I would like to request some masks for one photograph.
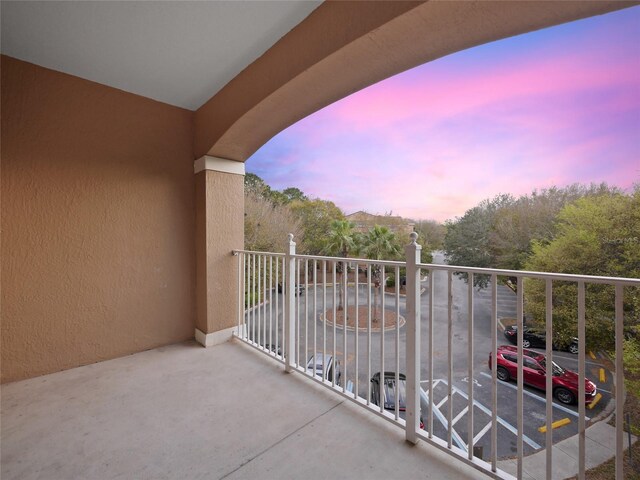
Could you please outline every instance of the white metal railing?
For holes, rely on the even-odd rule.
[[[495,478],[514,478],[498,466],[508,439],[499,436],[499,431],[515,436],[517,460],[516,477],[522,479],[525,456],[545,448],[546,470],[537,474],[553,478],[553,413],[562,410],[576,416],[579,448],[578,478],[584,478],[586,453],[585,348],[578,348],[578,412],[553,403],[552,375],[546,375],[544,398],[524,388],[524,278],[545,281],[546,339],[553,338],[553,282],[569,282],[577,285],[577,345],[585,346],[585,285],[604,284],[615,288],[615,385],[610,402],[615,402],[616,420],[616,479],[623,479],[623,421],[624,385],[622,352],[624,287],[640,288],[640,279],[631,279],[491,269],[420,263],[420,246],[413,232],[404,262],[303,255],[297,254],[291,234],[286,254],[238,250],[233,252],[239,259],[237,336],[243,341],[282,362],[286,370],[301,373],[404,429],[407,440],[414,443],[421,439]],[[507,278],[516,279],[516,292],[508,302],[515,301],[514,315],[517,328],[517,384],[513,387],[517,401],[499,405],[497,370],[499,290]],[[525,393],[528,401],[544,402],[545,435],[526,433]],[[385,409],[385,379],[387,375],[398,393],[403,375],[406,379],[406,405],[394,398],[393,408]],[[475,275],[487,275],[489,279],[488,298],[480,299],[482,292],[474,287]],[[552,365],[554,354],[550,340],[545,346],[546,365]],[[490,346],[479,335],[481,323],[490,330]],[[387,275],[395,276],[395,286],[391,292],[384,292]],[[406,293],[401,295],[402,269],[406,269]],[[489,374],[483,371],[489,354],[494,362]],[[482,388],[478,378],[490,378],[490,389]],[[477,422],[488,415],[489,421],[479,428]],[[379,375],[375,396],[373,390],[376,371]],[[488,460],[482,459],[484,446],[489,450]],[[467,275],[466,286],[458,276],[459,272]],[[480,300],[488,305],[488,312],[480,309]]]

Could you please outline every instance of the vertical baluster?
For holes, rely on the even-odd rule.
[[[399,385],[400,355],[400,286],[401,282],[400,275],[400,267],[396,266],[394,272],[396,281],[395,284],[395,313],[396,317],[395,332],[395,386]],[[399,402],[395,401],[395,419],[399,420]]]
[[[244,268],[244,254],[239,252],[238,261],[238,307],[237,330],[237,335],[242,338],[241,330],[242,318],[244,315],[244,302],[242,298],[244,294],[243,284]]]
[[[380,402],[379,404],[381,413],[384,411],[384,402],[383,393],[384,389],[385,365],[384,359],[385,355],[385,339],[384,328],[385,324],[384,309],[384,285],[385,269],[384,265],[380,265],[379,267],[379,277],[378,277],[380,293],[380,311],[379,315],[380,335]],[[398,389],[397,384],[396,385],[396,389]],[[397,397],[396,402],[397,404]]]
[[[282,336],[283,354],[288,346],[288,342],[286,339],[285,330],[286,332],[286,311],[287,307],[286,284],[288,280],[286,271],[288,267],[287,260],[285,256],[282,260],[282,270],[281,268],[282,276],[281,300],[282,302],[281,308],[282,314]]]
[[[348,304],[348,295],[347,291],[348,281],[348,268],[346,260],[343,264],[343,291],[344,307],[343,314],[344,312],[343,321],[343,344],[342,365],[344,378],[342,382],[342,387],[343,393],[346,392],[347,364],[347,326]],[[334,366],[334,373],[336,369]]]
[[[452,398],[453,364],[453,301],[452,278],[452,271],[448,271],[448,293],[447,314],[448,318],[447,327],[448,338],[447,361],[448,368],[447,375],[448,388],[447,397],[448,398],[447,403],[448,407],[447,412],[447,417],[448,429],[447,436],[448,448],[452,448],[452,438],[453,428],[452,424],[453,414]]]
[[[269,255],[269,285],[268,289],[269,295],[269,339],[268,341],[269,345],[269,349],[275,348],[273,346],[273,256]],[[278,352],[275,350],[274,354]]]
[[[355,321],[354,334],[355,348],[355,371],[354,398],[357,398],[359,390],[359,264],[356,264],[355,281]]]
[[[257,299],[256,284],[256,254],[252,254],[252,302],[251,300],[252,307],[251,338],[252,343],[256,345],[256,312],[257,308],[256,303]]]
[[[246,275],[245,296],[246,294],[245,303],[245,308],[246,312],[245,317],[245,337],[248,342],[250,340],[251,316],[252,295],[251,284],[251,254],[247,254],[246,259]]]
[[[257,255],[256,258],[256,332],[255,341],[256,345],[260,345],[260,334],[262,325],[261,318],[261,309],[260,307],[262,291],[260,282],[261,280],[260,270],[262,266],[262,255]]]
[[[264,255],[262,265],[262,289],[261,306],[262,314],[262,340],[261,345],[266,346],[267,342],[266,337],[267,313],[267,289],[266,285],[267,277],[267,257],[268,256]]]
[[[296,266],[295,283],[292,285],[294,297],[295,297],[296,311],[295,318],[296,316],[296,351],[297,359],[296,366],[299,367],[301,361],[304,362],[307,360],[299,353],[302,347],[301,336],[301,323],[300,316],[301,318],[300,298],[299,287],[301,271],[300,263],[300,259],[296,259]]]
[[[517,318],[516,320],[517,328],[517,416],[517,478],[522,478],[523,474],[523,437],[524,433],[523,416],[523,329],[523,277],[517,276]]]
[[[260,268],[262,261],[261,255],[256,255],[256,306],[255,310],[256,314],[256,334],[254,338],[255,345],[260,345],[260,293],[261,295],[260,286]]]
[[[491,468],[494,473],[497,469],[497,382],[497,330],[498,326],[497,311],[497,276],[494,272],[491,277],[491,294],[492,314],[491,321],[492,343],[491,355],[492,363],[491,381],[492,399],[491,434]]]
[[[276,257],[275,267],[276,295],[275,310],[276,326],[275,333],[275,337],[276,355],[279,349],[279,338],[280,320],[279,313],[280,311],[279,306],[282,294],[278,295],[278,284],[282,285],[279,275],[280,258]],[[280,349],[281,353],[284,353],[282,348]]]
[[[332,386],[336,387],[335,386],[335,373],[336,351],[336,335],[337,313],[337,292],[339,285],[336,280],[337,270],[337,261],[333,261],[333,266],[333,330],[332,355],[334,366],[334,374],[331,379]],[[326,378],[326,363],[323,358],[323,378]]]
[[[317,307],[317,272],[318,264],[315,258],[313,261],[313,323],[313,350],[314,362],[318,351],[317,346],[317,322],[318,318]],[[308,302],[308,296],[307,299]]]
[[[322,308],[324,317],[323,328],[323,349],[322,351],[323,359],[326,358],[327,338],[327,332],[326,325],[327,317],[326,319],[328,309],[327,308],[327,261],[323,259],[323,306]],[[314,352],[314,361],[317,362],[317,352]],[[323,366],[323,381],[324,379],[325,371]],[[324,359],[323,362],[324,365]]]
[[[552,341],[553,337],[552,320],[552,279],[546,279],[545,284],[545,336],[547,340],[545,353],[546,357],[546,430],[545,440],[546,446],[546,476],[547,480],[552,480],[552,472],[553,430],[551,425],[553,421],[553,395],[552,378],[553,366]]]
[[[367,264],[367,379],[371,379],[371,351],[372,343],[371,332],[372,306],[371,289],[372,285],[371,264]],[[367,405],[370,405],[371,393],[371,382],[367,381]]]
[[[433,395],[433,349],[434,327],[434,287],[435,275],[434,270],[427,270],[429,291],[428,292],[429,304],[428,317],[429,321],[428,338],[428,347],[429,351],[428,364],[428,385],[429,405],[428,428],[428,434],[429,438],[433,438],[433,423],[434,419],[433,412],[434,408]],[[417,302],[421,301],[418,297]]]
[[[578,285],[578,343],[579,347],[578,360],[578,436],[579,452],[578,461],[579,469],[578,476],[579,480],[584,480],[585,476],[585,457],[586,453],[585,444],[586,437],[585,432],[586,427],[585,422],[585,360],[585,283],[579,280]]]
[[[309,281],[309,276],[308,274],[309,262],[306,258],[304,262],[305,266],[305,298],[304,302],[305,306],[305,355],[303,360],[307,361],[306,360],[309,356],[308,342],[309,334],[308,330],[309,330],[309,308],[308,294],[307,290]]]
[[[468,368],[468,410],[467,414],[468,442],[468,458],[473,460],[474,434],[474,390],[473,386],[474,374],[473,364],[474,344],[474,314],[473,310],[474,304],[473,288],[474,284],[474,275],[471,271],[468,276],[468,350],[467,354]]]
[[[617,284],[615,287],[615,370],[616,382],[615,386],[616,408],[616,419],[615,423],[616,433],[616,437],[615,446],[616,450],[615,461],[615,472],[616,480],[623,480],[624,476],[623,452],[624,400],[623,345],[623,317],[624,313],[623,306],[624,290],[622,285]],[[584,349],[584,344],[580,344],[580,348]]]

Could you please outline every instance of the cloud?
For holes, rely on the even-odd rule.
[[[331,200],[347,212],[365,210],[375,213],[393,212],[404,216],[442,220],[459,216],[481,200],[500,193],[525,194],[536,188],[605,181],[627,189],[640,180],[640,123],[640,7],[478,47],[424,65],[367,88],[300,121],[272,139],[249,160],[247,165],[276,189],[297,186],[310,195]]]

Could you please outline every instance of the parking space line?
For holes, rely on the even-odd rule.
[[[551,423],[551,428],[553,429],[558,428],[571,423],[571,420],[568,418],[564,418],[562,419]],[[543,426],[538,428],[538,432],[544,433],[548,430],[546,425]]]
[[[446,403],[448,399],[448,396],[445,396],[436,406],[439,410],[442,406],[442,405]]]
[[[576,417],[579,417],[579,414],[566,407],[565,407],[554,402],[551,402],[553,406],[567,413]],[[527,391],[523,389],[524,394],[541,402],[546,403],[546,399],[538,396]],[[517,390],[517,386],[504,382],[500,382],[498,383],[514,390]],[[485,376],[491,379],[491,376],[485,372],[480,372],[480,374]],[[585,420],[590,420],[590,417],[585,416]]]
[[[454,420],[452,423],[452,440],[463,450],[468,451],[468,447],[453,427]],[[496,414],[496,420],[498,424],[502,426],[516,436],[518,435],[517,429],[512,425]],[[446,418],[436,405],[434,405],[433,414],[448,431],[448,422]],[[535,450],[543,448],[526,435],[522,434],[522,438],[525,443]],[[475,400],[473,405],[490,417],[494,414],[489,409]],[[452,385],[452,394],[458,393],[467,401],[468,397],[463,391]],[[420,390],[421,399],[426,405],[430,402],[427,394],[422,387]],[[491,426],[491,422],[476,435],[477,440],[481,438]],[[448,385],[446,380],[440,379],[436,381],[441,383]],[[474,444],[477,442],[474,438]],[[465,409],[467,411],[468,405]]]
[[[589,351],[589,356],[594,360],[596,360],[596,358],[595,354],[591,351]]]
[[[600,368],[599,371],[599,379],[601,383],[607,382],[606,381],[606,376],[604,368]]]
[[[491,427],[491,422],[489,422],[481,431],[477,433],[473,440],[474,445],[478,442]]]
[[[496,415],[497,422],[512,433],[517,436],[518,434],[517,430],[514,426],[507,422],[499,416]],[[543,448],[523,433],[522,435],[523,441],[536,450]],[[474,398],[474,405],[486,414],[492,418],[493,413],[486,407],[478,402]],[[468,400],[468,396],[462,391],[456,387],[452,385],[452,390],[461,395],[466,400]]]
[[[452,421],[452,425],[455,425],[468,411],[468,406],[466,406]]]
[[[467,446],[457,433],[452,426],[452,440],[457,444],[459,448],[465,451],[469,451],[468,450]],[[443,413],[436,407],[434,407],[433,412],[434,416],[440,421],[444,428],[448,430],[448,422]],[[421,400],[426,404],[430,403],[429,402],[428,396],[424,390],[425,389],[420,388],[420,392]]]

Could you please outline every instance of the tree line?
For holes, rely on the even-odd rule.
[[[445,255],[450,264],[466,266],[618,277],[640,278],[640,185],[636,185],[630,194],[603,183],[585,186],[577,184],[562,188],[553,187],[522,196],[500,195],[483,201],[460,217],[448,222],[444,246]],[[586,291],[586,339],[588,348],[612,350],[614,341],[614,288],[604,285],[588,284]],[[577,285],[570,282],[553,282],[553,315],[554,341],[560,345],[568,343],[577,332]],[[640,320],[640,293],[637,288],[625,287],[624,320],[626,341],[634,343],[624,348],[638,351],[638,336]],[[529,322],[543,326],[545,317],[545,282],[533,280],[524,281],[525,317]],[[487,276],[474,276],[474,284],[481,289],[489,282]]]
[[[404,245],[408,242],[408,238],[399,238],[386,227],[372,226],[372,231],[362,234],[354,230],[354,225],[346,220],[345,214],[333,202],[309,197],[297,187],[290,187],[280,191],[273,189],[260,177],[252,173],[247,173],[245,177],[245,249],[255,251],[267,251],[280,252],[285,250],[287,235],[293,233],[297,246],[297,251],[302,254],[317,255],[345,256],[340,249],[345,248],[349,255],[369,256],[374,249],[369,245],[378,244],[378,255],[381,251],[381,244],[390,247],[380,259],[394,260],[398,259],[397,250],[402,254]],[[445,234],[445,226],[433,220],[406,221],[414,224],[427,259],[431,261],[428,255],[430,251],[441,248]],[[339,249],[333,248],[337,244],[341,244]]]
[[[311,199],[296,187],[290,187],[280,191],[273,189],[255,174],[249,173],[245,177],[245,249],[255,251],[283,251],[288,233],[293,233],[297,244],[296,249],[298,253],[348,258],[353,257],[362,257],[373,260],[400,260],[404,258],[403,242],[407,243],[409,239],[399,239],[395,233],[386,226],[374,225],[366,232],[358,232],[354,223],[346,219],[344,213],[332,202],[320,199]],[[378,301],[385,283],[391,280],[397,281],[393,275],[388,274],[383,277],[381,265],[373,264],[371,272],[374,286],[374,319],[378,318]],[[440,246],[444,238],[444,227],[432,221],[416,222],[424,235],[424,240],[435,246]],[[348,262],[336,261],[335,268],[338,283],[342,282],[349,267]],[[428,244],[422,251],[422,263],[430,263],[432,258]],[[344,310],[343,291],[338,289],[338,310]]]

